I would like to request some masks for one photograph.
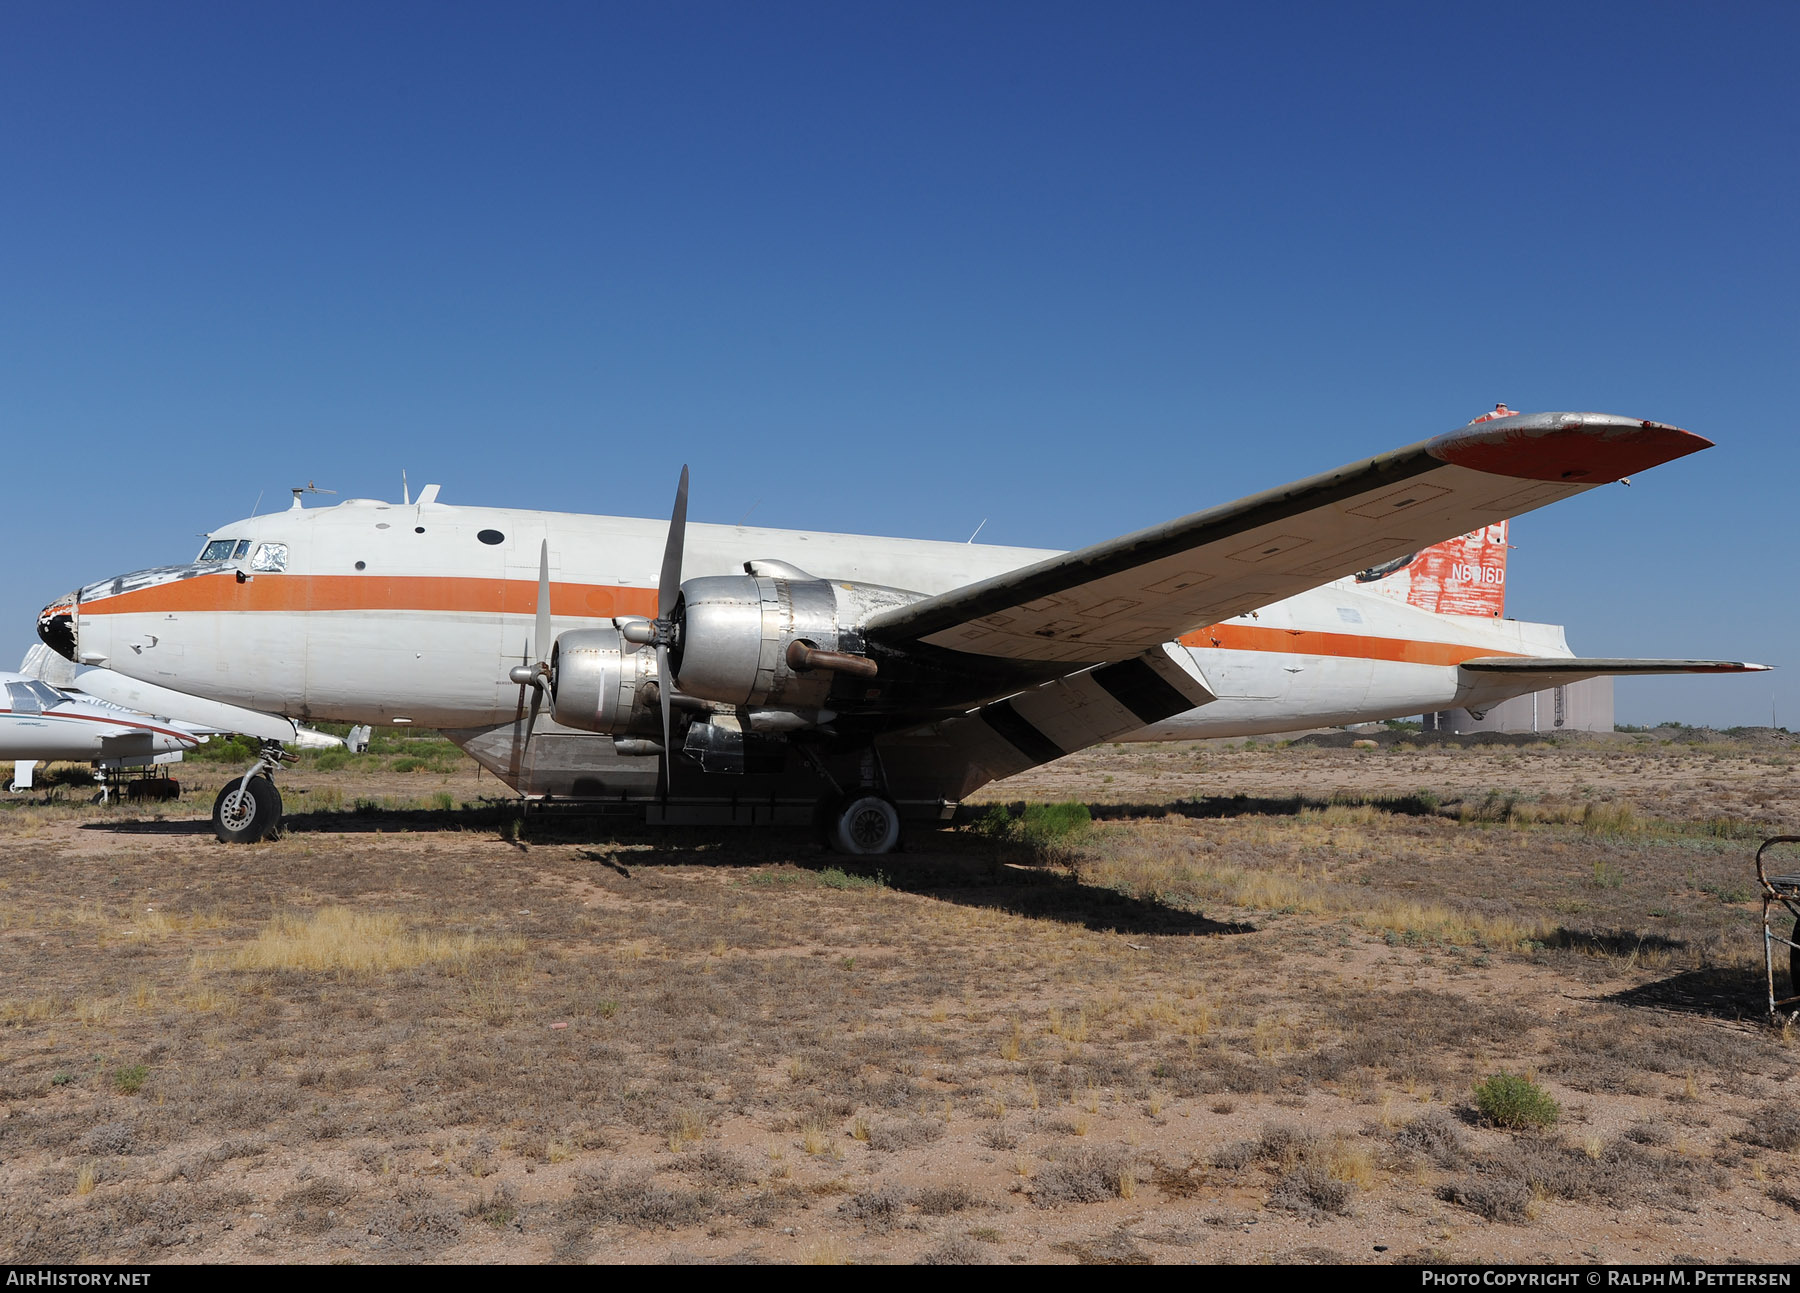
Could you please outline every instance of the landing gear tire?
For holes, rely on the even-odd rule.
[[[273,783],[264,776],[252,776],[240,795],[240,781],[235,779],[227,784],[215,799],[212,816],[216,837],[223,843],[252,843],[273,837],[279,827],[282,810],[281,796]]]
[[[878,855],[890,852],[898,842],[900,830],[899,814],[894,804],[876,794],[851,795],[837,806],[829,821],[828,842],[835,851],[849,855]]]

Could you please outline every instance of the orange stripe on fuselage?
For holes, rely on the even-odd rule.
[[[465,577],[263,574],[239,584],[230,571],[151,586],[80,604],[83,615],[219,612],[365,612],[402,611],[529,616],[535,613],[536,581]],[[1454,667],[1471,658],[1518,655],[1512,652],[1462,644],[1220,623],[1180,637],[1186,647],[1342,657]],[[569,617],[655,616],[655,589],[551,582],[552,613]]]
[[[1462,644],[1220,623],[1182,636],[1179,643],[1187,647],[1341,657],[1453,667],[1469,659],[1516,655],[1520,653]]]
[[[238,583],[231,572],[159,584],[80,604],[83,615],[201,612],[270,612],[415,611],[531,616],[536,612],[536,581],[464,577],[262,574]],[[654,589],[551,582],[552,614],[574,617],[655,616],[657,595]]]

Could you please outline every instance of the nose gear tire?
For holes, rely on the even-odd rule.
[[[278,829],[282,811],[282,800],[274,784],[265,777],[254,776],[239,796],[239,781],[235,778],[220,791],[213,806],[212,815],[216,838],[225,843],[251,843],[274,837]]]

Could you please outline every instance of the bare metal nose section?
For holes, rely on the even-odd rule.
[[[71,662],[75,661],[77,648],[76,621],[80,594],[70,593],[47,606],[38,614],[37,635],[50,649]]]

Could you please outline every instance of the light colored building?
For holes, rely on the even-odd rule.
[[[1486,732],[1523,733],[1527,732],[1588,731],[1609,732],[1614,730],[1614,679],[1603,676],[1507,700],[1477,716],[1466,709],[1455,709],[1422,715],[1425,732],[1463,733]]]

